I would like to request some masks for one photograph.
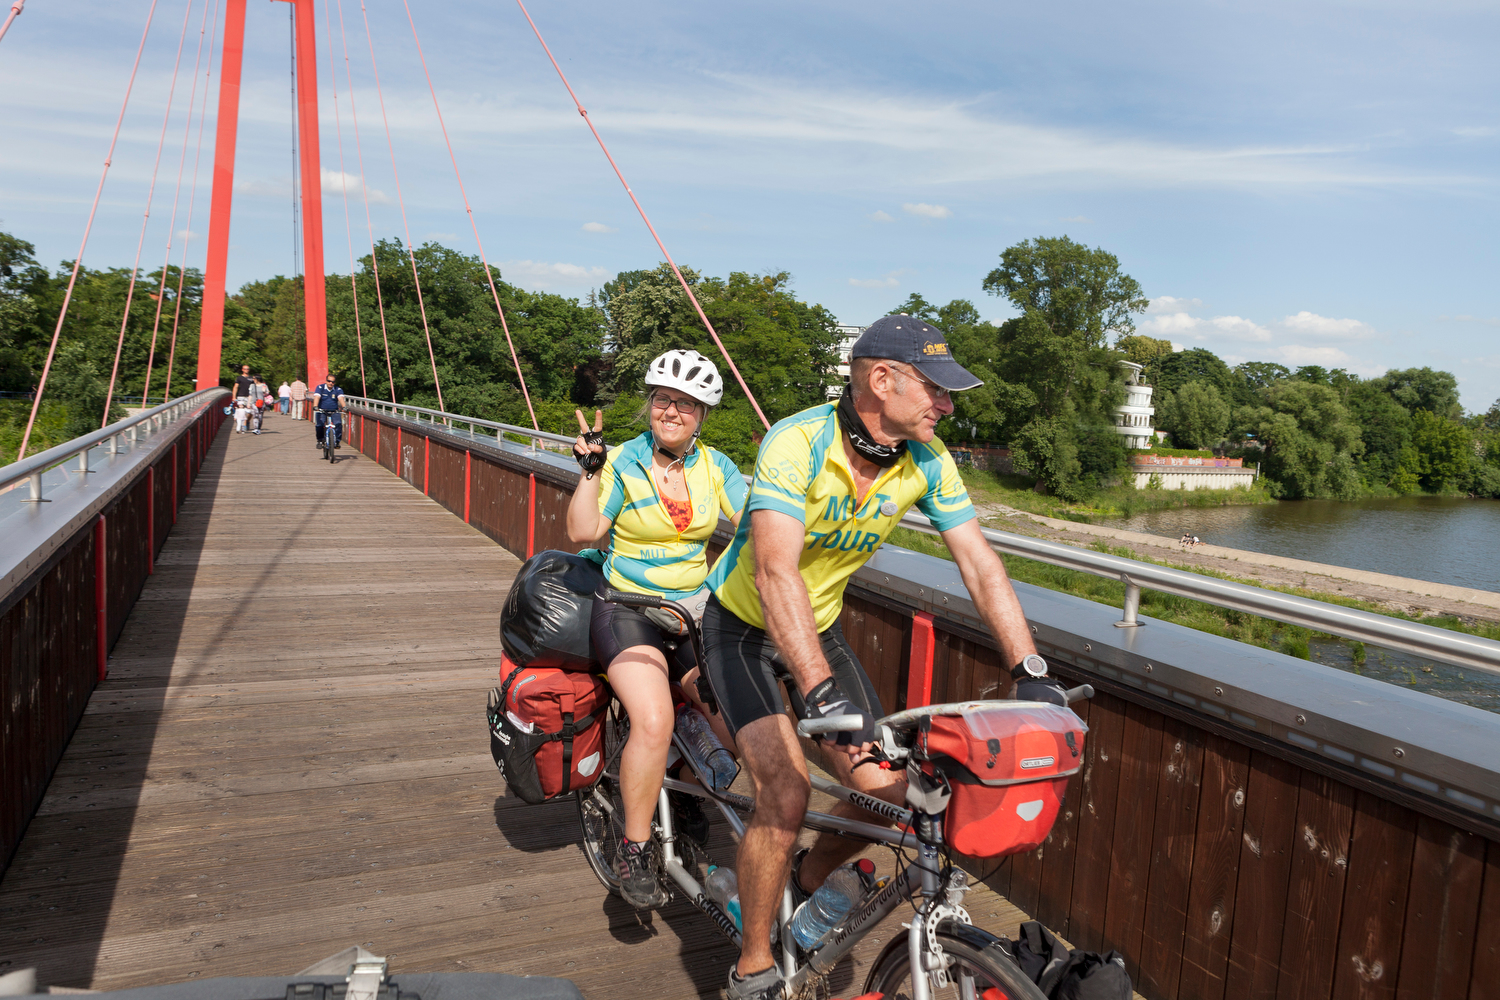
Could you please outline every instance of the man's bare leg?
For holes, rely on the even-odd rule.
[[[838,782],[893,804],[904,805],[906,781],[903,773],[880,769],[872,764],[853,770],[854,760],[841,749],[819,744],[819,754],[822,764]],[[831,834],[820,834],[799,869],[799,881],[803,890],[810,892],[818,888],[832,871],[866,849],[869,843]],[[827,811],[834,815],[889,826],[889,820],[840,801]]]
[[[742,977],[763,971],[775,964],[770,944],[771,930],[779,910],[791,857],[804,817],[811,787],[803,754],[790,720],[783,714],[759,719],[741,729],[736,738],[744,761],[754,781],[756,807],[738,851],[737,877],[743,927],[741,952],[736,969]]]

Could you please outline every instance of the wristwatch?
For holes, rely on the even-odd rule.
[[[1046,662],[1040,655],[1032,653],[1023,658],[1021,662],[1012,669],[1011,675],[1014,680],[1019,680],[1027,677],[1038,678],[1047,676],[1048,667]]]

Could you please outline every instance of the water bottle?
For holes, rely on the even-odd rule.
[[[867,890],[867,875],[873,872],[873,866],[867,859],[856,863],[845,864],[834,870],[817,890],[795,911],[790,925],[792,933],[799,946],[805,950],[810,948],[826,933],[840,922],[863,898]]]
[[[702,714],[689,706],[683,704],[678,713],[675,727],[700,774],[709,781],[713,791],[726,791],[738,774],[738,764],[733,754],[723,746]]]
[[[705,882],[705,893],[712,899],[729,915],[737,928],[742,928],[740,903],[735,872],[730,868],[710,865]]]

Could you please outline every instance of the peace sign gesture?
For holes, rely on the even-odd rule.
[[[605,449],[602,430],[603,426],[602,410],[595,410],[594,424],[591,430],[581,409],[574,411],[580,431],[573,448],[575,458],[591,480],[593,474],[605,464]]]

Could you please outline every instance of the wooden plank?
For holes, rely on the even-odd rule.
[[[1104,925],[1104,946],[1123,952],[1132,981],[1139,979],[1141,945],[1153,847],[1155,810],[1148,805],[1156,802],[1164,719],[1159,713],[1132,703],[1127,707],[1118,796],[1115,806],[1118,816],[1109,854],[1110,874]]]
[[[1397,993],[1399,1000],[1425,1000],[1432,997],[1463,997],[1466,993],[1477,939],[1479,903],[1484,880],[1485,839],[1424,816],[1417,817],[1416,838],[1402,944]]]
[[[1137,985],[1150,995],[1172,997],[1177,995],[1186,930],[1187,913],[1193,869],[1203,765],[1205,733],[1185,723],[1166,718],[1163,728],[1162,750],[1153,833],[1153,852],[1139,957]]]
[[[1034,914],[1037,919],[1063,937],[1069,936],[1069,903],[1072,897],[1074,872],[1078,851],[1077,842],[1083,796],[1083,776],[1081,768],[1069,781],[1062,809],[1043,846],[1043,870]],[[1090,715],[1091,700],[1084,700],[1071,706],[1087,725]],[[1094,735],[1090,733],[1085,735],[1085,748]]]
[[[1488,841],[1486,846],[1482,887],[1475,945],[1468,989],[1469,1000],[1500,1000],[1500,939],[1494,932],[1494,928],[1500,927],[1500,843]]]
[[[1300,784],[1277,993],[1278,1000],[1324,1000],[1331,997],[1341,922],[1356,793],[1347,786],[1309,771],[1302,771]]]
[[[1208,735],[1205,742],[1200,800],[1179,985],[1176,994],[1178,1000],[1224,1000],[1232,932],[1236,918],[1234,902],[1238,884],[1249,770],[1250,750],[1216,735]]]
[[[1277,992],[1302,770],[1278,757],[1252,751],[1245,799],[1239,881],[1236,885],[1229,972],[1225,988],[1226,997],[1254,1000],[1275,1000]]]
[[[1410,810],[1360,791],[1357,801],[1351,843],[1342,923],[1339,938],[1333,996],[1338,1000],[1394,998],[1397,990],[1402,939],[1415,841],[1416,816]]]
[[[1068,923],[1071,939],[1077,947],[1087,950],[1104,950],[1104,934],[1110,872],[1110,853],[1116,826],[1123,740],[1126,720],[1126,702],[1102,692],[1090,704],[1090,733],[1085,745],[1085,761],[1079,810],[1078,849],[1074,872],[1074,887]]]

